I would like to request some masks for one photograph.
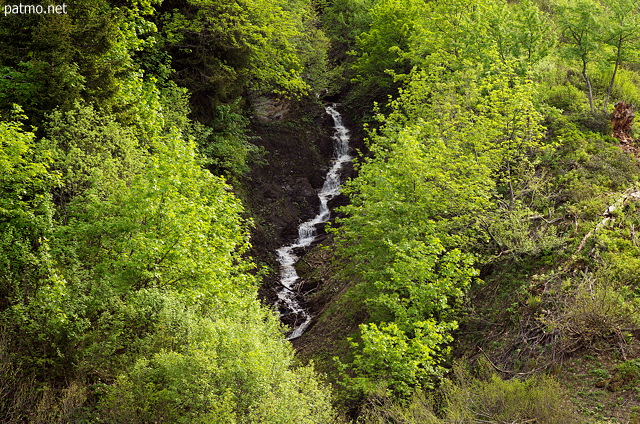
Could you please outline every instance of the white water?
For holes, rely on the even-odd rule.
[[[326,175],[324,184],[318,195],[320,202],[319,212],[314,218],[301,224],[298,229],[298,238],[294,243],[277,249],[277,258],[280,265],[280,282],[283,287],[279,292],[277,306],[281,307],[297,317],[292,333],[287,337],[290,340],[301,336],[310,324],[312,317],[301,305],[298,300],[298,295],[295,285],[299,278],[295,266],[299,258],[294,253],[294,249],[310,246],[317,238],[316,226],[326,222],[330,219],[330,211],[327,205],[329,201],[340,193],[340,173],[344,165],[353,159],[349,154],[349,132],[344,126],[340,115],[332,106],[326,106],[326,112],[333,118],[335,132],[333,137],[335,157],[329,170]]]

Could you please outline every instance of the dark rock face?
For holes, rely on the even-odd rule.
[[[298,326],[305,321],[305,317],[301,314],[292,313],[290,312],[285,312],[284,310],[279,312],[281,313],[280,317],[281,321],[287,326],[293,328]]]

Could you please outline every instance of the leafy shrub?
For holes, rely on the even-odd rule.
[[[391,423],[414,424],[442,424],[442,420],[436,414],[437,408],[436,403],[433,398],[422,391],[416,391],[407,404],[403,404],[383,395],[371,397],[364,409],[356,421],[357,424],[387,424]]]
[[[487,213],[484,219],[487,231],[503,252],[519,255],[534,255],[557,248],[565,242],[565,238],[557,234],[556,227],[545,221],[543,216],[523,205],[519,204],[512,209],[504,208],[493,213]]]
[[[458,369],[455,382],[451,381],[446,381],[441,390],[445,399],[443,423],[475,423],[479,422],[498,423],[534,422],[539,424],[574,423],[579,422],[567,395],[556,381],[549,377],[543,376],[534,377],[524,381],[516,379],[502,380],[499,376],[494,374],[487,380],[475,379],[465,372]]]
[[[403,404],[384,397],[373,398],[363,412],[357,422],[371,424],[395,423],[410,424],[464,424],[487,423],[493,424],[534,422],[538,424],[578,423],[579,421],[566,393],[554,379],[544,376],[538,376],[522,381],[517,379],[503,380],[497,375],[489,373],[486,378],[476,377],[460,365],[455,365],[452,379],[446,379],[438,390],[430,396],[421,391],[416,392],[408,403]]]
[[[316,377],[310,368],[291,369],[293,357],[291,347],[274,336],[279,330],[276,318],[269,313],[256,311],[261,307],[256,302],[246,306],[247,313],[237,312],[228,319],[202,319],[192,322],[187,342],[172,350],[162,350],[147,358],[141,357],[130,370],[120,375],[114,384],[108,387],[99,407],[99,422],[147,423],[152,422],[187,423],[326,423],[332,419],[333,412],[329,402],[329,391],[317,382]]]
[[[559,336],[561,350],[568,354],[583,348],[591,348],[600,342],[617,344],[622,341],[627,329],[636,327],[640,321],[640,300],[627,287],[616,287],[606,283],[597,281],[593,277],[587,276],[584,282],[576,288],[574,293],[566,299],[565,304],[557,315],[551,312],[545,317],[545,322],[549,325],[549,329]]]
[[[583,92],[576,87],[568,84],[566,85],[557,85],[550,88],[547,91],[544,95],[545,102],[549,105],[567,112],[574,113],[584,111],[588,105]]]
[[[634,359],[632,360],[627,360],[615,367],[613,371],[613,376],[607,383],[607,388],[612,391],[627,390],[637,387],[640,382],[640,359]]]
[[[610,119],[610,114],[600,111],[594,113],[588,112],[584,112],[576,115],[573,118],[579,125],[589,131],[592,131],[600,134],[607,135],[612,134],[612,125]]]
[[[453,340],[448,332],[457,327],[456,323],[437,323],[433,320],[413,323],[413,335],[400,329],[396,323],[366,324],[360,326],[362,343],[352,343],[356,353],[350,366],[342,365],[343,371],[348,368],[354,373],[354,378],[343,372],[343,382],[349,390],[368,396],[382,389],[389,394],[406,397],[412,392],[414,387],[433,387],[434,379],[441,376],[444,370],[440,365],[442,355],[449,350],[441,346]]]

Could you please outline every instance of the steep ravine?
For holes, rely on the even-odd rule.
[[[271,102],[266,108],[265,102],[260,103],[252,122],[253,143],[265,149],[264,161],[254,165],[244,184],[246,188],[245,203],[255,223],[252,233],[252,255],[259,266],[267,266],[268,272],[258,293],[264,303],[271,305],[276,301],[279,288],[279,265],[276,259],[276,249],[293,241],[298,235],[298,225],[316,216],[319,206],[318,191],[322,188],[334,151],[332,136],[334,132],[333,120],[326,112],[322,103],[314,99],[304,99],[298,102],[284,103]],[[347,201],[342,195],[331,200],[328,206],[332,208]],[[346,165],[343,172],[343,180],[351,175],[353,170],[351,165]],[[352,144],[356,149],[361,147],[361,138],[355,136]],[[347,126],[350,118],[344,117]]]
[[[298,275],[296,267],[299,261],[309,248],[324,237],[326,223],[330,221],[332,212],[329,203],[341,194],[341,186],[343,179],[343,169],[351,164],[353,158],[351,154],[349,130],[344,126],[341,115],[334,104],[325,108],[326,113],[332,117],[334,124],[333,142],[334,146],[334,156],[331,161],[330,167],[325,176],[323,185],[317,194],[320,203],[317,213],[312,219],[305,221],[298,226],[298,236],[291,242],[277,249],[277,257],[280,267],[280,287],[277,293],[278,297],[277,306],[282,320],[286,322],[293,328],[288,337],[290,340],[300,337],[312,322],[312,316],[303,304],[306,292],[313,290],[317,287],[308,288],[308,284]]]

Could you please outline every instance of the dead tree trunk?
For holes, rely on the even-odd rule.
[[[632,134],[632,128],[634,117],[634,112],[633,105],[627,103],[623,101],[617,101],[615,104],[611,119],[613,130],[612,136],[624,143],[628,144],[634,141]]]

